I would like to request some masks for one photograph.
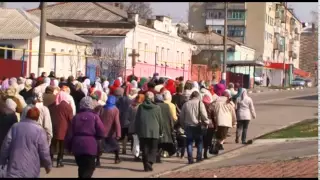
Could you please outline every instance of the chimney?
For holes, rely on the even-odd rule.
[[[135,22],[136,26],[138,24],[139,20],[139,14],[135,13],[128,13],[128,21],[131,22]]]

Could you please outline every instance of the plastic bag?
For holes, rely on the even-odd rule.
[[[140,146],[139,142],[140,144],[138,136],[135,134],[132,135],[133,139],[133,145],[132,152],[135,157],[139,157],[140,153]]]

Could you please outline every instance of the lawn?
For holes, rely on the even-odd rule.
[[[317,137],[318,135],[318,119],[309,119],[291,126],[283,129],[266,135],[261,138],[263,139],[267,139],[286,138],[298,138]]]

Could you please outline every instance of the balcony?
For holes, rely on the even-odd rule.
[[[276,11],[275,16],[276,21],[278,19],[279,19],[281,23],[285,23],[285,17],[284,13],[285,15],[284,10],[278,10],[280,11]]]
[[[225,6],[225,3],[223,2],[207,2],[205,6],[206,6],[206,9],[223,10],[224,10]],[[246,5],[245,2],[229,2],[228,5],[228,9],[231,10],[244,10],[246,9]]]
[[[274,33],[276,34],[280,34],[281,32],[281,28],[276,26],[274,28]]]
[[[206,19],[206,25],[209,26],[207,25],[212,26],[223,26],[224,24],[224,19]]]

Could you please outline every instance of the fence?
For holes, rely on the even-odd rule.
[[[77,76],[80,72],[84,72],[93,80],[98,76],[103,75],[110,78],[115,78],[121,76],[125,77],[133,73],[139,77],[145,77],[152,76],[152,74],[156,72],[163,76],[174,78],[176,77],[183,76],[187,79],[191,77],[190,73],[191,71],[190,60],[185,63],[183,57],[172,57],[169,53],[165,57],[163,52],[159,53],[152,51],[139,50],[138,52],[139,56],[136,57],[135,66],[132,68],[132,49],[128,48],[125,48],[124,52],[115,52],[107,51],[93,52],[92,55],[85,55],[85,52],[79,52],[76,54],[72,51],[68,53],[62,52],[45,52],[45,57],[44,72],[54,71],[57,77],[66,77],[70,75]],[[38,69],[38,51],[23,49],[0,47],[0,58],[3,58],[1,68],[14,67],[15,71],[19,71],[20,73],[15,72],[13,76],[25,76],[32,72],[33,73],[39,74]],[[11,76],[13,75],[3,70],[1,76]],[[169,61],[166,59],[175,59],[177,61]],[[12,66],[12,64],[22,64]]]
[[[160,76],[173,78],[177,77],[182,76],[189,80],[190,77],[190,61],[185,62],[185,58],[184,60],[183,57],[176,57],[178,56],[173,57],[169,52],[163,53],[165,52],[160,52],[142,50],[138,50],[136,55],[132,54],[132,48],[126,48],[125,51],[125,66],[126,71],[125,72],[125,76],[135,73],[134,74],[139,77],[148,77],[155,73],[159,73]],[[136,56],[135,59],[134,67],[132,67],[132,56]],[[175,58],[177,61],[168,61]]]

